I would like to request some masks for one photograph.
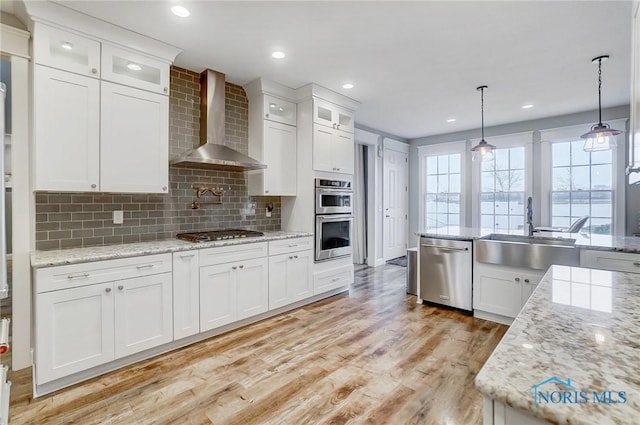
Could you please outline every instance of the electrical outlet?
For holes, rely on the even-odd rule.
[[[121,210],[117,210],[119,211],[113,211],[113,224],[123,224],[123,211]]]
[[[270,218],[272,214],[270,209],[268,208],[266,208],[265,211],[266,217],[269,218]]]

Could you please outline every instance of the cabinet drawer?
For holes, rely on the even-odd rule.
[[[168,272],[172,271],[172,257],[170,253],[101,261],[37,269],[35,273],[35,285],[37,293],[41,293],[111,281]]]
[[[33,54],[35,63],[41,64],[87,76],[91,76],[96,78],[100,78],[100,42],[39,23],[34,23],[34,30]]]
[[[640,273],[640,254],[591,250],[583,250],[581,254],[581,265],[585,267],[601,269],[615,271],[637,273]]]
[[[292,102],[286,101],[270,95],[264,95],[263,101],[264,103],[263,107],[264,113],[264,118],[268,120],[290,125],[295,126],[296,124],[296,104]]]
[[[303,237],[299,238],[293,238],[281,240],[273,241],[269,242],[269,254],[270,256],[311,249],[313,249],[313,237]]]
[[[103,42],[102,49],[102,79],[121,84],[167,95],[169,94],[169,64],[146,56],[139,53],[115,47]]]
[[[337,268],[318,273],[314,273],[314,295],[316,295],[330,290],[349,285],[354,281],[354,269],[353,264],[349,264]]]
[[[268,248],[268,242],[261,242],[259,243],[251,243],[229,246],[204,249],[200,250],[199,257],[199,261],[200,267],[238,261],[267,256]]]

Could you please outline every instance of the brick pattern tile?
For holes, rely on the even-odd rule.
[[[248,197],[246,173],[170,167],[169,176],[170,189],[167,195],[146,194],[36,193],[36,249],[43,250],[156,240],[170,238],[181,232],[232,227],[239,227],[257,230],[280,230],[281,204],[279,197]],[[174,157],[199,145],[199,74],[173,65],[171,69],[170,113],[170,157]],[[242,87],[226,83],[226,145],[246,154],[248,149],[248,100]],[[192,209],[191,204],[196,198],[193,184],[198,185],[223,188],[222,204],[201,205],[200,209]],[[112,216],[115,210],[124,210],[124,224],[113,225]],[[268,203],[273,203],[274,208],[271,218],[266,218],[265,211]],[[199,200],[203,202],[215,200],[208,194]]]

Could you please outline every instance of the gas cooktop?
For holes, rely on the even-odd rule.
[[[264,232],[240,229],[219,229],[221,230],[204,231],[200,232],[182,233],[176,235],[177,238],[183,240],[196,243],[203,242],[225,240],[240,238],[255,237],[263,236]]]

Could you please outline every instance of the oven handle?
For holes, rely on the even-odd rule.
[[[353,221],[353,215],[316,215],[317,219],[321,221],[331,222],[340,221]]]
[[[333,194],[337,194],[342,193],[346,195],[351,195],[354,191],[350,189],[341,188],[329,189],[322,188],[318,188],[315,190],[319,193]]]

